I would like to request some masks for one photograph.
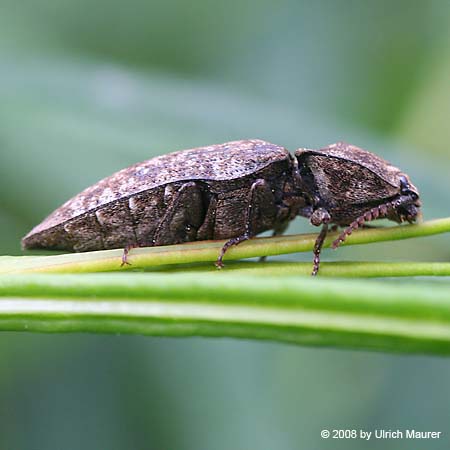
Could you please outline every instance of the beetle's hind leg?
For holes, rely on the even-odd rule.
[[[178,186],[174,185],[168,187],[165,202],[165,211],[158,223],[154,232],[150,234],[149,238],[138,240],[137,244],[128,245],[124,248],[121,266],[130,265],[128,258],[129,251],[134,248],[146,246],[155,246],[175,244],[196,240],[197,232],[204,220],[205,212],[204,189],[199,183],[193,182],[187,182]]]
[[[244,233],[240,236],[232,238],[227,241],[222,248],[215,264],[217,268],[223,268],[223,258],[228,249],[233,246],[237,245],[253,237],[255,234],[252,229],[252,225],[256,211],[256,204],[255,200],[257,195],[258,190],[262,191],[268,188],[268,185],[266,181],[262,179],[257,179],[251,186],[247,202],[247,205],[245,213],[245,229]]]
[[[128,260],[128,255],[130,250],[137,247],[136,245],[127,245],[123,250],[121,266],[122,267],[125,265],[131,265],[131,264]]]
[[[196,182],[188,182],[181,185],[171,197],[167,204],[166,211],[156,228],[151,242],[153,246],[167,245],[194,241],[197,237],[197,232],[204,220],[206,211],[204,200],[204,194],[202,186]]]

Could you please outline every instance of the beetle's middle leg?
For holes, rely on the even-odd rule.
[[[252,224],[254,219],[256,203],[255,201],[257,194],[258,190],[262,190],[267,189],[268,186],[266,181],[262,179],[257,179],[251,186],[247,202],[247,205],[245,213],[245,229],[244,234],[230,239],[226,242],[222,248],[215,265],[219,268],[223,268],[223,258],[227,250],[231,247],[249,239],[255,235],[252,229]]]

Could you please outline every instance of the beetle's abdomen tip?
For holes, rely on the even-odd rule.
[[[57,228],[43,230],[38,232],[35,231],[36,227],[21,239],[21,246],[23,250],[34,250],[38,249],[45,250],[60,250],[73,251],[73,245],[69,237],[61,227],[55,227]]]
[[[34,249],[45,248],[45,246],[37,234],[31,232],[22,238],[21,242],[21,246],[22,250],[30,250]]]
[[[21,240],[21,246],[22,250],[25,250],[33,248],[33,238],[34,234],[33,231],[31,231],[25,235]]]

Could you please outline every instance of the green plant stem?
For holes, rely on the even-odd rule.
[[[224,241],[203,241],[177,245],[158,247],[138,248],[131,250],[128,260],[132,264],[121,267],[122,250],[109,250],[85,253],[43,256],[0,257],[0,273],[27,273],[31,272],[68,273],[95,272],[138,269],[161,266],[165,265],[215,261]],[[267,238],[256,238],[231,248],[226,255],[226,261],[261,256],[268,256],[299,252],[312,251],[317,234],[302,234]],[[429,221],[415,225],[399,226],[361,230],[349,236],[344,245],[355,245],[433,235],[450,231],[450,218]],[[331,233],[325,243],[325,247],[329,247],[331,243],[336,237],[338,233]]]
[[[338,262],[325,262],[321,264],[320,277],[331,277],[340,278],[344,277],[361,278],[394,277],[431,276],[450,276],[450,263],[444,262],[379,262],[357,261],[340,261]],[[219,275],[223,272],[238,272],[241,274],[246,274],[264,276],[282,276],[289,275],[310,276],[312,267],[311,262],[268,261],[263,263],[250,261],[230,261],[227,265],[225,271],[219,271],[212,265],[208,263],[198,264],[188,266],[184,265],[180,266],[176,265],[160,267],[165,272],[175,272],[181,269],[185,272],[195,273],[203,273],[207,272],[211,275],[217,274]]]
[[[178,336],[213,336],[271,340],[299,344],[372,349],[388,351],[450,354],[450,291],[448,283],[433,285],[398,285],[376,281],[312,279],[308,277],[258,277],[221,272],[220,276],[199,276],[195,274],[166,274],[144,273],[64,275],[0,275],[0,330],[63,332],[133,333],[149,335]]]

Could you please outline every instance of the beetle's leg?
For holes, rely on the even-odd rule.
[[[121,267],[123,267],[125,265],[131,265],[127,258],[128,256],[129,251],[133,248],[137,248],[136,247],[135,245],[127,245],[123,250]]]
[[[226,242],[222,248],[218,258],[215,264],[217,268],[223,268],[223,258],[227,250],[232,246],[237,245],[242,242],[248,240],[252,236],[246,232],[245,234],[231,239]]]
[[[323,244],[328,232],[328,225],[331,220],[331,216],[325,208],[319,207],[313,211],[310,217],[310,221],[312,225],[317,226],[323,225],[321,231],[316,239],[313,252],[314,256],[313,263],[313,270],[311,274],[312,276],[316,276],[319,270],[320,264],[320,255]]]
[[[152,238],[151,242],[153,246],[174,244],[179,242],[196,240],[194,236],[189,238],[183,235],[189,232],[195,234],[191,230],[193,224],[197,228],[198,223],[192,224],[191,222],[196,222],[203,221],[203,210],[201,195],[201,189],[197,183],[193,182],[187,182],[180,187],[171,200],[164,215],[158,224]],[[189,222],[187,225],[188,229],[182,230],[184,222]],[[178,220],[180,223],[173,223],[174,220]],[[175,219],[177,213],[181,215]],[[190,201],[188,205],[185,204],[186,201]]]
[[[319,270],[320,264],[320,255],[322,247],[328,232],[328,224],[324,223],[320,232],[315,242],[313,253],[314,253],[313,268],[313,270],[311,274],[312,276],[316,276]]]
[[[334,249],[338,248],[352,232],[356,230],[366,224],[366,223],[381,217],[385,217],[388,213],[388,210],[392,203],[386,203],[373,208],[362,215],[355,220],[339,235],[337,239],[333,242],[331,247]]]
[[[173,243],[178,243],[175,236],[169,234],[170,232],[175,233],[181,230],[168,230],[169,227],[179,206],[181,200],[189,195],[192,202],[191,208],[189,209],[189,213],[199,216],[198,211],[199,205],[197,204],[202,202],[199,196],[199,186],[194,182],[189,182],[182,185],[175,194],[163,217],[158,224],[158,225],[151,241],[152,245],[161,245]],[[128,261],[128,255],[131,249],[146,245],[144,242],[136,245],[127,245],[123,250],[121,267],[125,265],[132,265]],[[162,233],[167,233],[166,242],[160,242]]]
[[[216,213],[217,205],[217,195],[211,195],[209,200],[209,204],[206,211],[203,222],[200,226],[197,231],[196,240],[208,240],[214,238],[214,230]]]
[[[215,265],[219,268],[223,268],[223,258],[227,250],[232,246],[236,245],[253,237],[252,229],[251,225],[253,220],[254,208],[254,201],[257,189],[265,188],[267,185],[266,181],[262,179],[257,179],[252,185],[250,189],[247,206],[245,214],[245,231],[243,235],[233,238],[227,241],[222,248]]]

